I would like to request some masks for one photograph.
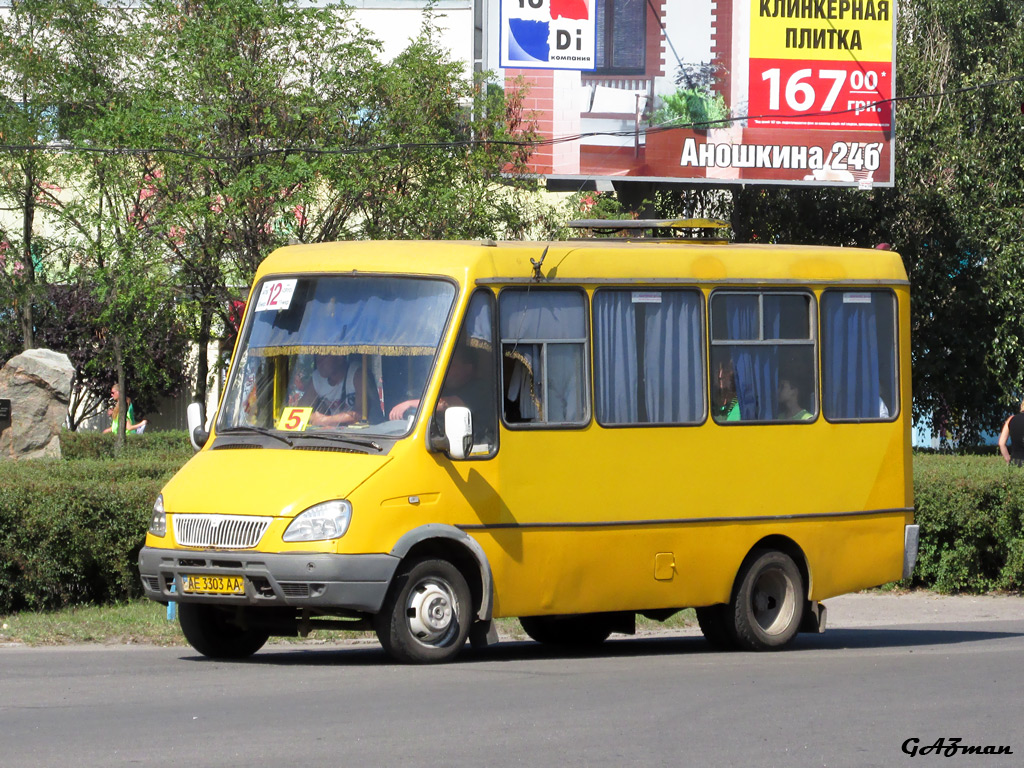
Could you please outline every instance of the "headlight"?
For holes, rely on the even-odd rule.
[[[157,537],[164,537],[167,531],[166,520],[162,494],[159,494],[154,504],[152,517],[149,528],[149,533]]]
[[[352,509],[350,503],[344,500],[335,500],[318,504],[297,515],[287,528],[282,538],[286,542],[297,542],[327,540],[342,537],[346,532],[350,522]]]

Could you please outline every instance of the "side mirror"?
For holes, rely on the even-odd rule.
[[[449,456],[454,459],[465,459],[471,450],[472,442],[472,415],[470,409],[462,406],[451,406],[444,411],[445,436],[447,440]]]
[[[209,438],[209,433],[205,430],[204,425],[202,409],[202,405],[197,402],[192,402],[187,409],[187,419],[189,439],[195,451],[199,451],[205,444]]]

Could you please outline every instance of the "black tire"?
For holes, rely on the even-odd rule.
[[[729,606],[721,604],[711,606],[696,608],[696,614],[699,626],[704,637],[713,648],[720,650],[732,650],[737,648],[737,641]]]
[[[611,621],[604,615],[579,615],[577,616],[554,616],[520,617],[519,621],[528,636],[539,643],[567,647],[593,647],[605,642],[612,632]]]
[[[797,566],[789,555],[777,550],[755,550],[748,557],[741,571],[730,607],[736,640],[740,647],[756,651],[781,649],[793,641],[800,627],[806,601],[802,576]]]
[[[402,565],[393,582],[381,610],[373,619],[378,638],[386,652],[399,661],[410,663],[441,663],[450,661],[459,653],[466,641],[472,621],[473,607],[469,587],[461,572],[448,561],[437,559],[418,559]]]
[[[193,648],[204,656],[216,659],[244,659],[256,653],[268,640],[269,632],[262,629],[241,626],[232,620],[236,609],[231,608],[227,609],[213,605],[190,603],[179,603],[177,607],[180,626],[186,639]]]

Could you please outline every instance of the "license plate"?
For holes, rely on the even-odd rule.
[[[231,576],[187,575],[181,575],[183,593],[219,594],[230,594],[245,595],[245,590],[243,577]]]

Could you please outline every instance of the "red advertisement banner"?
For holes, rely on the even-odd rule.
[[[890,130],[892,119],[893,72],[891,62],[827,61],[780,59],[751,59],[749,83],[749,124],[753,127],[797,127],[815,130]]]

